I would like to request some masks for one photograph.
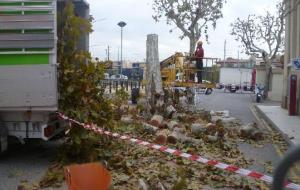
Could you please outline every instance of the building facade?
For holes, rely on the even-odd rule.
[[[286,0],[287,14],[286,18],[285,45],[284,69],[284,76],[282,102],[282,107],[288,109],[293,105],[291,104],[296,104],[297,110],[297,114],[300,115],[300,102],[299,104],[300,96],[300,70],[296,70],[291,63],[294,58],[300,58],[300,0]],[[297,89],[296,98],[297,96],[296,102],[290,102],[290,80],[292,75],[297,77]]]
[[[249,58],[251,59],[235,59],[230,57],[225,60],[221,60],[216,62],[216,64],[220,65],[223,69],[223,67],[228,68],[245,68],[252,69],[255,65],[255,59]]]

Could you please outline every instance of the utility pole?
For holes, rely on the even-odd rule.
[[[224,65],[225,67],[226,57],[226,45],[227,43],[225,39],[224,44]]]
[[[122,21],[118,23],[118,25],[121,29],[121,63],[120,74],[122,74],[123,64],[123,29],[127,24],[124,22]]]
[[[240,93],[242,93],[242,74],[243,72],[242,71],[240,59],[240,53],[238,50],[238,61],[237,59],[238,63],[237,63],[239,68],[240,74]]]
[[[107,52],[107,58],[109,62],[110,60],[110,46],[108,46],[108,52],[107,50],[108,54]]]
[[[238,62],[239,68],[241,68],[240,57],[240,52],[238,50]]]
[[[118,62],[119,64],[120,58],[119,51],[120,51],[118,46]]]

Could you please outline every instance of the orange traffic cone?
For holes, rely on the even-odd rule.
[[[89,164],[74,165],[70,165],[72,166],[65,167],[65,172],[66,182],[68,186],[68,190],[108,190],[109,187],[111,182],[111,176],[107,170],[99,163],[87,163]]]

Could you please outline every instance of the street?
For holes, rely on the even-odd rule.
[[[208,110],[220,111],[227,110],[230,112],[230,116],[234,117],[240,120],[243,124],[247,124],[253,122],[257,122],[260,127],[265,131],[266,130],[261,121],[258,121],[251,110],[252,105],[255,101],[254,94],[247,92],[241,92],[234,93],[224,92],[224,90],[220,90],[216,89],[211,95],[197,94],[196,99],[197,105],[202,107]],[[246,157],[253,160],[253,163],[249,169],[255,170],[264,173],[269,173],[266,167],[266,163],[270,163],[274,166],[277,164],[281,157],[277,147],[276,147],[271,143],[263,143],[263,145],[258,146],[244,142],[240,142],[239,145],[240,150],[244,153]]]
[[[9,149],[4,155],[0,156],[0,190],[16,190],[21,183],[26,187],[26,183],[30,186],[37,185],[45,173],[47,169],[50,165],[52,160],[54,159],[55,151],[59,144],[56,142],[31,141],[26,144],[22,145],[18,143],[11,143]],[[54,190],[54,188],[50,188],[47,190]],[[62,190],[63,188],[59,188]]]
[[[241,93],[240,92],[234,93],[224,92],[224,90],[215,89],[212,94],[208,96],[201,94],[198,95],[197,100],[197,105],[198,105],[208,110],[221,111],[225,110],[229,110],[230,111],[230,115],[239,119],[245,124],[255,121],[255,118],[252,113],[249,107],[253,102],[253,94],[249,92],[245,92]]]

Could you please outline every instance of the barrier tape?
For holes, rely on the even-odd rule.
[[[58,112],[58,116],[62,119],[78,125],[86,129],[94,132],[101,135],[105,135],[122,140],[131,142],[131,143],[139,145],[166,153],[200,163],[208,165],[213,166],[222,170],[228,171],[243,176],[251,177],[252,178],[272,184],[273,180],[273,177],[254,171],[252,171],[235,166],[219,162],[215,160],[210,160],[198,155],[194,155],[164,146],[159,145],[151,143],[134,138],[127,135],[122,135],[118,133],[113,133],[109,131],[106,131],[100,128],[93,124],[91,125],[82,123],[68,117]],[[300,190],[300,185],[286,181],[285,184],[286,187],[291,189]]]

